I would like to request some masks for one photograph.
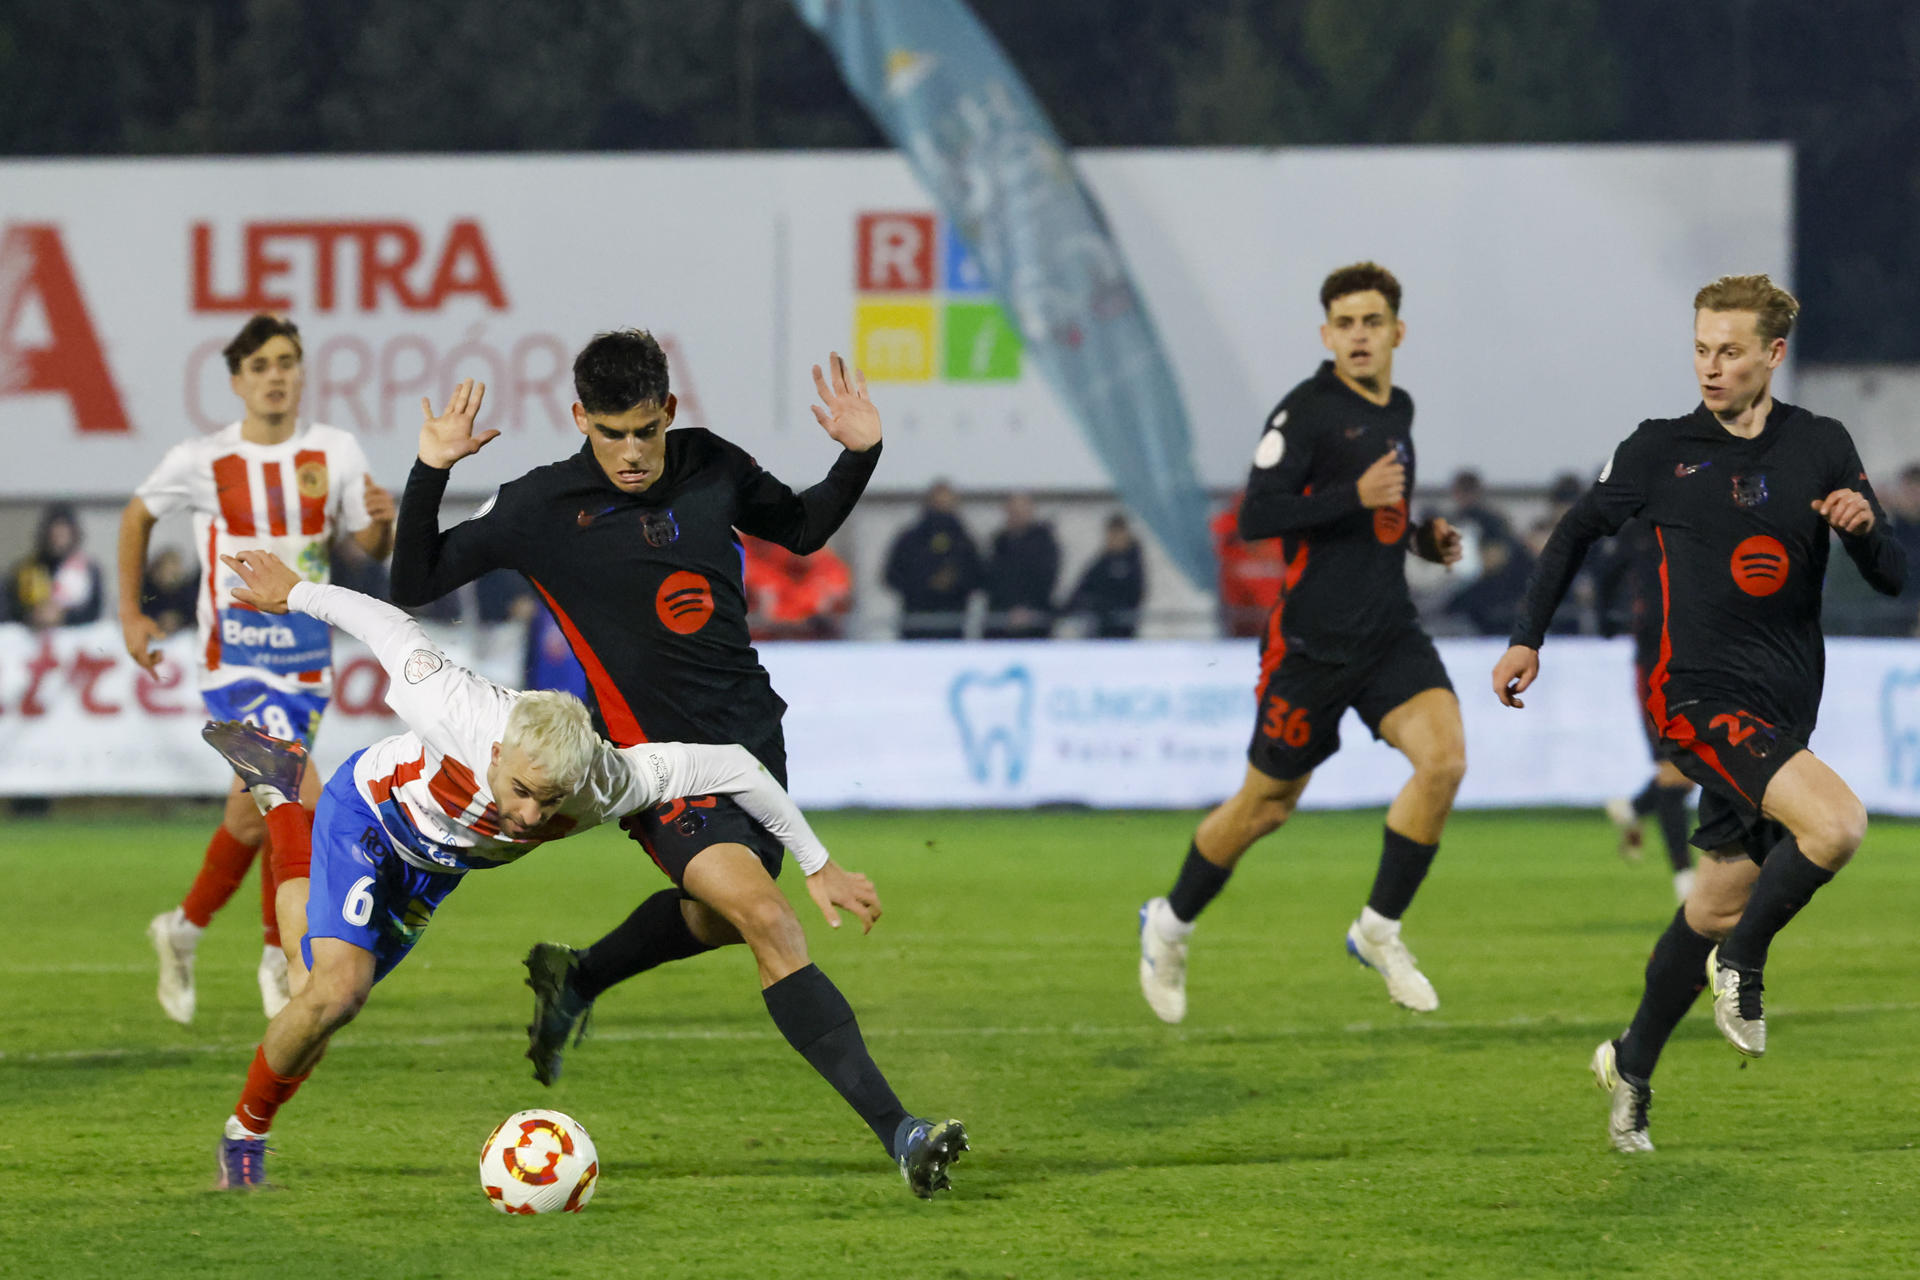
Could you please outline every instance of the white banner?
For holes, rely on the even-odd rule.
[[[1252,729],[1257,658],[1251,642],[772,644],[760,649],[777,687],[793,700],[785,722],[794,795],[814,807],[1022,807],[1059,802],[1122,807],[1208,806],[1238,786]],[[196,737],[204,716],[197,695],[177,678],[191,639],[175,637],[158,681],[139,675],[120,647],[117,627],[102,625],[41,634],[0,626],[0,794],[212,794],[225,789],[225,767]],[[1520,712],[1496,704],[1487,681],[1502,641],[1456,640],[1439,645],[1463,702],[1469,753],[1462,807],[1591,804],[1640,789],[1650,768],[1633,698],[1629,650],[1623,641],[1555,640],[1543,652],[1543,677]],[[1920,814],[1920,641],[1831,641],[1823,723],[1813,745],[1877,813]],[[336,694],[315,751],[325,769],[399,726],[385,709],[383,673],[357,643],[336,642]],[[1390,800],[1408,775],[1406,763],[1349,715],[1342,726],[1343,750],[1317,772],[1304,800],[1309,807],[1380,805]],[[466,630],[440,637],[454,656],[509,684],[519,668],[518,633]]]
[[[866,366],[886,417],[889,449],[875,485],[899,491],[944,475],[964,487],[1107,490],[1108,479],[897,155],[815,155],[22,161],[0,163],[0,437],[11,446],[0,495],[124,498],[173,442],[239,416],[219,351],[252,310],[289,312],[307,339],[306,415],[360,433],[382,483],[398,486],[415,452],[419,402],[470,374],[488,381],[487,422],[506,434],[455,477],[460,492],[477,493],[576,448],[569,361],[595,330],[650,326],[668,346],[683,423],[722,430],[791,482],[811,483],[835,453],[807,412],[810,364],[837,348]],[[1494,483],[1536,484],[1563,470],[1591,471],[1639,419],[1691,406],[1690,296],[1702,282],[1730,270],[1790,274],[1792,156],[1786,145],[1106,151],[1078,157],[1148,302],[1183,389],[1203,483],[1238,486],[1265,413],[1320,361],[1318,284],[1331,267],[1370,256],[1400,274],[1409,333],[1395,376],[1415,394],[1425,477],[1475,465]]]

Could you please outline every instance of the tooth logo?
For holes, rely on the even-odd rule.
[[[1882,718],[1889,784],[1899,789],[1920,791],[1920,668],[1890,670],[1884,680],[1882,692]]]
[[[1033,677],[1025,665],[1015,665],[995,675],[970,670],[957,676],[950,687],[949,700],[970,772],[977,783],[989,784],[995,780],[994,757],[997,748],[1001,758],[1000,781],[1013,786],[1022,780],[1032,739]]]

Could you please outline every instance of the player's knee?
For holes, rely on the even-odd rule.
[[[1295,809],[1298,799],[1298,795],[1290,792],[1279,794],[1266,794],[1255,799],[1246,812],[1246,822],[1253,838],[1258,839],[1278,829],[1288,821]]]
[[[1685,919],[1688,927],[1697,935],[1715,942],[1723,941],[1738,921],[1741,911],[1737,908],[1730,909],[1722,905],[1699,901],[1690,897],[1684,907]]]
[[[1450,795],[1456,792],[1463,781],[1467,766],[1464,742],[1450,742],[1430,751],[1415,766],[1415,772],[1423,778],[1427,786],[1436,791],[1443,790]]]
[[[1858,799],[1849,795],[1845,803],[1833,806],[1797,838],[1802,853],[1811,860],[1829,869],[1837,869],[1848,861],[1864,840],[1868,825],[1868,816],[1864,807]]]
[[[729,915],[729,920],[750,945],[790,943],[795,934],[804,936],[792,909],[784,897],[776,892],[756,897]]]
[[[315,1009],[317,1019],[329,1033],[351,1022],[364,1006],[370,992],[354,980],[323,970],[311,972],[301,994]]]

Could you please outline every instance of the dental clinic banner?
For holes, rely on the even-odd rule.
[[[793,793],[803,804],[822,808],[1023,807],[1063,802],[1115,808],[1189,807],[1213,804],[1239,785],[1254,717],[1255,650],[1250,642],[1063,642],[762,645],[764,663],[793,702],[785,720]],[[223,765],[196,736],[205,714],[179,666],[191,657],[187,637],[170,639],[158,679],[137,672],[121,649],[117,627],[106,624],[47,633],[0,626],[0,795],[216,794],[227,786]],[[1633,699],[1629,649],[1621,642],[1555,640],[1543,651],[1543,676],[1520,712],[1496,704],[1487,680],[1502,641],[1441,641],[1441,652],[1462,698],[1470,754],[1462,806],[1592,805],[1640,789],[1650,769]],[[1823,723],[1813,745],[1877,813],[1920,815],[1920,641],[1830,641]],[[329,769],[357,748],[401,728],[384,707],[384,675],[359,645],[336,643],[336,691],[315,752]],[[1351,716],[1342,724],[1343,750],[1317,772],[1305,796],[1308,807],[1384,805],[1404,782],[1408,766]],[[519,632],[465,629],[442,637],[452,657],[510,683],[520,666]]]

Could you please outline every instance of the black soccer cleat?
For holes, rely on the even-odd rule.
[[[898,1143],[897,1162],[903,1177],[913,1194],[918,1198],[931,1199],[935,1192],[951,1189],[946,1169],[970,1148],[964,1124],[956,1118],[937,1122],[914,1117],[907,1122],[905,1135]]]
[[[227,762],[249,790],[259,786],[272,788],[288,801],[299,800],[301,780],[308,763],[308,753],[300,742],[277,739],[242,721],[208,721],[200,734]]]
[[[532,1062],[536,1081],[550,1087],[561,1073],[563,1052],[571,1035],[576,1046],[588,1035],[592,1000],[579,997],[570,981],[579,964],[578,953],[560,943],[535,943],[524,962],[529,974],[525,982],[535,993],[533,1021],[528,1025],[529,1047],[525,1056]]]

